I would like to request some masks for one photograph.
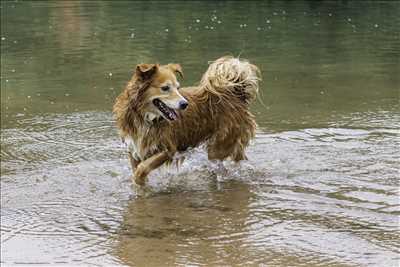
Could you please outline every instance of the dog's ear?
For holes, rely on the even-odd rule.
[[[168,64],[167,66],[174,72],[179,74],[182,77],[180,78],[184,78],[182,69],[180,65],[181,64]]]
[[[159,64],[138,64],[136,68],[136,76],[143,80],[147,80],[151,78],[158,70],[159,66]]]

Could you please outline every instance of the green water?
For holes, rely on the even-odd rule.
[[[204,2],[164,1],[135,2],[123,1],[1,1],[1,10],[1,259],[2,264],[29,263],[80,265],[84,264],[151,266],[173,265],[376,266],[397,266],[399,259],[399,178],[400,78],[400,1],[208,1]],[[138,63],[181,63],[185,76],[182,86],[195,84],[207,68],[208,62],[226,54],[247,58],[261,69],[263,78],[259,100],[251,106],[260,127],[255,141],[248,149],[249,161],[240,166],[208,164],[202,151],[190,152],[185,166],[180,171],[168,170],[150,176],[149,185],[155,193],[150,197],[137,199],[129,179],[130,171],[112,119],[111,106]]]
[[[135,65],[141,62],[177,62],[183,65],[186,77],[184,84],[189,85],[197,82],[207,67],[207,62],[226,54],[238,55],[249,59],[261,68],[264,79],[262,86],[262,97],[267,107],[256,105],[260,124],[278,124],[283,120],[296,123],[305,122],[311,127],[318,123],[326,123],[333,114],[345,115],[354,112],[397,109],[400,77],[399,50],[400,9],[398,2],[307,2],[297,1],[293,3],[277,2],[185,2],[98,2],[84,2],[68,1],[63,3],[31,2],[7,2],[2,4],[1,79],[2,96],[1,100],[2,122],[5,126],[13,125],[16,116],[31,116],[49,113],[64,113],[93,110],[109,111],[115,97],[129,78]]]

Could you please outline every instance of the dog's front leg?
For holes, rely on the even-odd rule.
[[[155,169],[162,165],[162,164],[170,158],[169,154],[165,151],[154,155],[138,164],[134,173],[135,183],[139,185],[144,185],[145,183],[145,179],[150,172]]]
[[[131,152],[128,152],[128,155],[132,170],[133,173],[137,167],[140,163],[140,160],[138,160],[133,157]]]

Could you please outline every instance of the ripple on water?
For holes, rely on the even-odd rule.
[[[27,185],[11,187],[2,183],[2,214],[1,218],[2,232],[2,253],[4,262],[14,262],[19,260],[20,256],[16,248],[26,249],[31,251],[24,256],[24,263],[34,263],[43,262],[51,264],[59,262],[101,263],[105,262],[111,264],[116,262],[111,258],[105,256],[111,241],[108,237],[114,233],[120,224],[121,214],[125,202],[129,197],[129,184],[124,181],[110,185],[108,171],[113,169],[105,162],[91,162],[87,164],[80,164],[54,169],[47,172],[49,179],[37,183],[35,176],[40,176],[39,172],[33,171],[24,174],[32,179]],[[87,179],[94,174],[98,180]],[[82,171],[78,176],[76,170]],[[122,170],[125,167],[118,165]],[[9,180],[14,180],[12,176]],[[118,180],[118,176],[113,178]],[[21,248],[20,243],[24,243]]]
[[[194,149],[176,157],[187,158],[179,169],[162,168],[150,175],[147,197],[136,198],[139,192],[131,191],[130,170],[109,113],[78,113],[69,115],[41,117],[20,121],[17,129],[2,129],[1,204],[2,261],[6,263],[129,264],[200,264],[229,265],[242,264],[255,265],[267,262],[276,265],[380,265],[391,266],[396,264],[399,251],[398,217],[399,213],[398,190],[399,159],[396,142],[397,129],[375,125],[370,128],[310,128],[267,134],[260,131],[248,151],[249,160],[238,164],[231,162],[209,162],[203,149]],[[27,252],[22,259],[18,252],[22,249]]]
[[[107,113],[76,113],[74,114],[32,118],[19,121],[19,128],[2,130],[2,159],[4,163],[2,167],[2,172],[9,172],[24,171],[32,169],[43,164],[65,164],[77,162],[84,160],[101,159],[108,159],[111,155],[109,154],[119,155],[120,151],[116,137],[116,130],[113,122]]]

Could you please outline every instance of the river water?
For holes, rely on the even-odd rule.
[[[129,266],[398,266],[400,247],[399,221],[400,111],[399,104],[400,76],[400,5],[397,1],[377,2],[358,1],[278,2],[108,2],[82,1],[48,2],[10,1],[1,3],[1,262],[5,266],[17,264]],[[236,164],[229,162],[209,162],[201,147],[185,153],[186,160],[180,169],[162,169],[150,174],[148,189],[143,193],[132,186],[128,161],[119,140],[111,112],[113,101],[129,78],[135,65],[141,62],[181,63],[185,76],[184,85],[190,85],[199,80],[209,61],[227,53],[247,58],[260,67],[263,76],[260,98],[252,107],[259,125],[257,135],[247,152],[249,160]]]

